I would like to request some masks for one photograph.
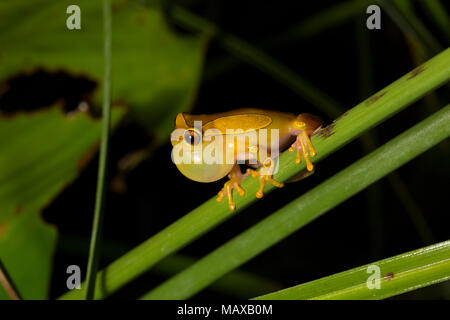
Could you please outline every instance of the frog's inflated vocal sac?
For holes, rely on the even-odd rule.
[[[313,157],[317,154],[309,137],[321,127],[322,121],[318,118],[309,114],[301,114],[297,116],[290,113],[257,109],[240,109],[232,111],[207,115],[192,115],[184,113],[178,114],[176,118],[176,128],[172,133],[171,137],[173,148],[172,155],[173,159],[175,151],[184,158],[197,159],[197,161],[174,161],[182,174],[192,180],[200,182],[211,182],[219,180],[228,174],[229,179],[218,194],[217,201],[221,201],[227,195],[230,209],[234,211],[235,207],[232,197],[232,189],[235,188],[242,197],[245,192],[239,185],[243,178],[249,174],[260,179],[260,187],[256,194],[258,198],[262,198],[265,185],[267,181],[277,187],[282,187],[283,184],[271,178],[279,152],[290,146],[289,151],[297,150],[296,163],[300,163],[302,154],[309,173],[314,169],[309,156]],[[204,151],[212,146],[216,147],[213,156],[222,161],[213,162],[204,160]],[[246,161],[255,168],[261,166],[265,171],[248,169],[245,175],[241,173],[238,162]],[[270,134],[276,131],[276,135]]]

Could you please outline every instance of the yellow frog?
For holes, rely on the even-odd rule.
[[[267,110],[246,108],[208,115],[192,115],[184,113],[178,114],[176,118],[176,129],[170,134],[173,147],[172,158],[180,172],[189,179],[200,182],[211,182],[219,180],[228,174],[229,179],[218,194],[217,201],[221,201],[227,195],[230,210],[235,210],[235,205],[231,196],[233,187],[243,196],[245,192],[239,185],[243,178],[249,174],[260,179],[260,186],[256,194],[256,198],[262,198],[266,182],[281,188],[283,184],[271,178],[276,168],[276,162],[279,152],[290,146],[289,151],[297,150],[296,163],[300,163],[302,154],[309,173],[314,169],[309,157],[313,157],[317,154],[309,137],[321,127],[322,121],[313,115],[307,114],[293,115],[295,114]],[[242,175],[239,164],[245,163],[255,168],[262,167],[259,171],[248,169],[246,173]]]

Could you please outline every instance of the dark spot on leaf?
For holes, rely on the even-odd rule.
[[[0,224],[0,236],[2,236],[6,234],[7,226],[6,224]]]
[[[365,101],[365,104],[368,106],[374,103],[384,96],[387,92],[386,90],[385,92],[379,93],[381,94],[376,94],[372,96]]]
[[[46,108],[52,105],[59,104],[63,107],[64,112],[69,113],[78,110],[79,105],[83,102],[89,101],[92,94],[97,86],[96,82],[86,76],[77,76],[64,71],[50,72],[42,69],[38,69],[33,73],[23,73],[9,79],[0,86],[0,112],[3,114],[11,114],[23,111],[29,112],[38,110],[42,108]]]
[[[21,214],[23,210],[23,206],[20,204],[18,204],[15,209],[14,211],[14,215],[19,215]]]
[[[394,278],[394,273],[392,272],[390,272],[386,274],[385,273],[384,278],[386,280],[390,280]]]
[[[420,66],[413,70],[408,77],[407,80],[409,80],[415,77],[421,73],[426,69],[426,67],[422,65],[423,66]]]
[[[324,138],[327,138],[334,134],[335,130],[334,132],[335,127],[335,123],[333,121],[333,123],[324,128],[321,129],[316,133],[320,136]]]

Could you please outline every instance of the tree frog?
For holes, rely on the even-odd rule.
[[[229,179],[218,193],[217,201],[221,202],[226,195],[230,210],[235,210],[235,204],[232,197],[232,189],[236,189],[242,197],[245,193],[240,184],[245,176],[251,175],[255,178],[259,178],[260,185],[255,197],[260,198],[264,195],[264,188],[267,182],[277,187],[283,187],[283,183],[277,181],[272,177],[277,164],[278,152],[290,147],[289,151],[297,151],[296,164],[300,163],[303,157],[307,167],[307,172],[311,172],[313,168],[310,158],[315,156],[316,152],[309,137],[321,128],[322,122],[318,117],[305,113],[297,116],[293,114],[267,110],[246,108],[226,112],[207,115],[193,115],[185,113],[178,113],[175,122],[175,129],[171,135],[171,141],[173,146],[172,159],[181,173],[191,180],[202,182],[212,182],[220,179],[227,175]],[[254,168],[248,169],[244,175],[240,169],[242,162]],[[254,169],[262,167],[258,172]]]

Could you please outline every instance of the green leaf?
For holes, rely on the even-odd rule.
[[[12,280],[20,294],[22,299],[46,299],[48,295],[48,291],[50,280],[52,255],[54,251],[57,237],[57,233],[56,228],[44,222],[39,215],[39,211],[27,212],[5,222],[0,216],[0,256],[12,279]],[[2,287],[0,287],[0,300],[9,299]],[[4,198],[0,201],[4,204]],[[29,266],[32,262],[32,268]]]
[[[100,132],[100,122],[87,114],[80,112],[70,115],[64,114],[60,108],[53,107],[31,113],[22,113],[10,116],[0,116],[0,257],[13,282],[24,299],[43,299],[47,297],[52,258],[56,241],[56,229],[41,219],[40,212],[65,186],[76,178],[80,170],[96,151]],[[124,112],[120,109],[115,111],[113,117],[114,124]],[[5,297],[5,292],[0,288],[0,299]]]
[[[99,289],[96,299],[107,296],[138,276],[164,258],[185,246],[227,219],[234,216],[246,207],[257,200],[255,194],[259,187],[259,181],[248,176],[241,184],[242,188],[246,191],[246,195],[242,197],[234,190],[233,195],[236,205],[236,210],[231,213],[225,200],[219,204],[215,197],[206,201],[201,205],[120,258],[99,272],[97,276]],[[446,83],[450,78],[450,49],[447,49],[410,73],[405,75],[393,83],[346,112],[333,123],[320,131],[311,138],[318,155],[312,160],[316,161],[323,159],[360,135],[419,99],[427,93]],[[292,152],[283,152],[280,157],[279,172],[273,177],[279,181],[286,181],[305,169],[305,163],[296,164],[295,159],[296,155]],[[84,289],[66,293],[62,298],[69,299],[81,298]],[[265,194],[271,192],[275,187],[267,184]]]
[[[450,279],[450,241],[446,241],[434,245],[408,252],[363,266],[306,283],[255,298],[259,300],[277,300],[310,299],[332,300],[341,299],[383,299]],[[375,276],[379,269],[379,287],[375,281],[369,280],[369,276]],[[367,284],[368,280],[374,286],[370,288]]]
[[[136,1],[115,0],[113,4],[112,69],[112,100],[128,104],[141,122],[161,140],[169,134],[177,112],[188,110],[198,88],[206,44],[207,36],[176,36],[165,23],[162,13],[157,9],[152,10],[138,5]],[[62,69],[77,75],[86,75],[100,84],[100,88],[95,95],[95,102],[100,106],[103,68],[103,46],[102,1],[80,0],[75,3],[81,8],[81,30],[69,30],[66,26],[66,19],[70,16],[66,12],[66,8],[73,3],[69,1],[37,0],[0,1],[0,81],[24,71],[29,72],[39,67],[52,71]]]

